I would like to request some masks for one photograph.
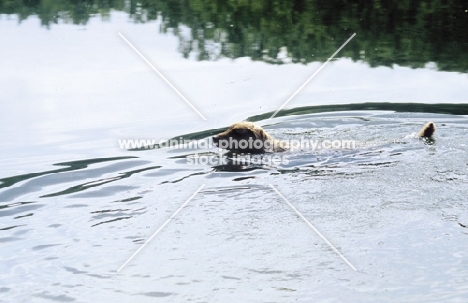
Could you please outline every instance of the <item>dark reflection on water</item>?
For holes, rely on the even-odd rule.
[[[0,188],[9,187],[19,182],[45,175],[60,173],[65,172],[74,171],[87,168],[88,166],[93,164],[111,161],[115,161],[119,160],[137,158],[136,157],[129,157],[118,157],[106,158],[90,159],[75,161],[53,164],[59,166],[66,166],[68,167],[59,169],[46,171],[42,172],[32,173],[14,176],[0,179]]]
[[[413,103],[387,103],[381,102],[379,103],[363,103],[351,104],[333,105],[311,106],[299,107],[280,111],[276,116],[278,117],[289,116],[298,116],[308,114],[321,113],[328,112],[351,111],[376,110],[402,112],[410,112],[446,114],[459,115],[468,115],[468,104],[435,104]],[[273,112],[271,112],[249,117],[247,120],[252,122],[259,121],[270,118]]]
[[[10,201],[26,193],[30,193],[44,190],[47,186],[77,182],[94,178],[90,181],[71,186],[64,190],[43,195],[39,198],[59,196],[75,193],[96,187],[101,188],[105,184],[118,181],[146,171],[160,168],[160,166],[149,166],[142,168],[129,171],[124,171],[126,169],[147,164],[149,161],[132,160],[137,157],[115,157],[111,158],[101,158],[76,161],[54,164],[61,166],[68,166],[66,168],[35,173],[13,176],[0,179],[2,183],[0,187],[7,187],[4,191],[0,192],[0,201]],[[90,167],[97,164],[101,164],[111,162],[111,163],[98,168]],[[103,179],[102,175],[116,173],[118,174]],[[12,186],[22,181],[27,181],[19,186]],[[108,195],[113,194],[110,191]]]
[[[402,1],[373,1],[357,0],[344,2],[336,0],[294,1],[287,0],[273,1],[214,1],[209,0],[193,1],[152,0],[138,1],[111,0],[107,1],[66,1],[23,1],[0,1],[0,14],[17,14],[21,21],[34,14],[40,18],[42,25],[46,26],[63,21],[76,24],[86,24],[92,16],[100,16],[102,20],[111,20],[111,10],[127,12],[134,23],[148,22],[163,17],[162,32],[171,32],[180,38],[179,51],[186,57],[193,53],[198,60],[215,60],[221,57],[237,58],[246,57],[271,63],[325,61],[353,33],[357,33],[356,37],[339,55],[368,62],[370,66],[391,66],[395,64],[417,68],[423,67],[429,62],[435,62],[439,70],[468,72],[468,30],[468,6],[465,0],[440,1],[434,0]],[[187,26],[191,31],[182,30]]]
[[[126,172],[120,172],[117,176],[95,180],[74,186],[62,191],[42,196],[40,197],[50,197],[64,195],[78,192],[86,190],[90,188],[96,187],[100,187],[105,184],[117,181],[122,179],[131,177],[132,175],[159,168],[162,166],[149,166],[151,167],[146,167],[142,169],[139,169]]]

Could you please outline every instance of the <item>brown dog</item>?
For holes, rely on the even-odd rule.
[[[253,153],[274,152],[278,152],[287,150],[288,146],[287,142],[276,140],[272,137],[262,128],[250,122],[240,122],[232,125],[225,131],[213,137],[213,141],[218,147],[230,150],[231,152],[240,153]]]
[[[225,131],[213,137],[213,141],[218,148],[223,148],[235,153],[252,153],[275,152],[281,152],[289,149],[289,145],[287,142],[276,140],[272,137],[262,128],[250,122],[240,122],[232,125]],[[432,139],[436,129],[434,122],[427,122],[424,126],[418,133],[418,137],[428,139]]]
[[[418,137],[422,138],[433,139],[433,135],[435,132],[436,128],[434,123],[433,122],[429,122],[424,125],[424,127],[419,131],[418,136]]]

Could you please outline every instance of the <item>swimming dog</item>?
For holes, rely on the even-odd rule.
[[[213,141],[218,148],[223,148],[235,153],[253,153],[276,152],[284,151],[289,149],[287,142],[276,140],[271,136],[262,128],[250,122],[240,122],[232,125],[225,131],[213,137]]]
[[[432,139],[436,129],[435,124],[432,122],[427,122],[419,132],[418,135],[419,138],[423,138]]]
[[[240,122],[232,125],[225,131],[213,137],[213,141],[218,148],[223,148],[235,153],[253,153],[278,152],[289,150],[289,146],[288,142],[277,140],[271,136],[262,128],[250,122]],[[418,138],[428,139],[432,139],[436,129],[434,122],[427,122],[418,133]]]

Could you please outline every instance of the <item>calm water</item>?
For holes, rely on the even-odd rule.
[[[467,5],[457,0],[446,6],[433,0],[394,5],[375,2],[373,7],[359,0],[345,6],[330,1],[220,4],[211,2],[133,1],[58,1],[0,2],[0,125],[3,137],[0,147],[0,243],[2,251],[0,266],[0,302],[156,302],[465,302],[468,295],[468,116]],[[192,163],[196,155],[219,156],[219,150],[208,146],[200,149],[120,149],[118,140],[131,139],[160,140],[180,137],[205,142],[232,123],[246,119],[257,122],[276,138],[287,140],[306,138],[317,140],[351,139],[359,143],[353,150],[298,150],[280,154],[287,161],[277,164]],[[208,120],[202,120],[118,35],[119,31],[178,88]],[[273,119],[268,119],[353,32],[357,36]],[[168,225],[118,273],[119,268],[201,185],[205,185]],[[358,270],[353,270],[293,211],[271,186],[294,205]],[[413,137],[426,121],[434,121],[438,126],[435,142],[424,142]]]

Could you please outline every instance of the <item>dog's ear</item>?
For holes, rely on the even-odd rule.
[[[269,139],[269,135],[261,128],[256,128],[252,130],[256,138],[256,139],[260,139],[261,141],[265,141]]]

